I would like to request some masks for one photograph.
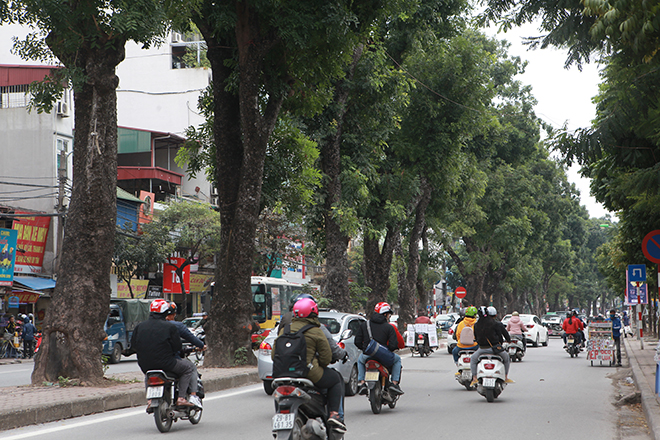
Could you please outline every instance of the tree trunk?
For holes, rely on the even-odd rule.
[[[419,300],[419,308],[418,313],[421,315],[426,315],[427,313],[429,302],[429,293],[424,283],[428,266],[428,258],[429,248],[426,223],[424,224],[421,236],[422,246],[422,252],[420,256],[420,262],[415,286]]]
[[[86,384],[99,384],[103,378],[103,369],[101,361],[102,343],[105,336],[103,326],[108,314],[111,290],[110,275],[116,220],[117,136],[116,88],[119,82],[114,70],[124,57],[124,41],[114,41],[98,48],[80,50],[74,54],[54,53],[68,66],[76,66],[83,70],[86,76],[84,84],[75,87],[75,131],[73,147],[73,185],[71,202],[66,220],[66,226],[57,283],[43,326],[43,340],[35,360],[32,383],[57,382],[58,377],[75,378]]]
[[[404,264],[399,267],[397,274],[397,285],[399,310],[398,312],[399,316],[397,324],[400,332],[402,333],[407,330],[407,324],[414,322],[414,317],[412,312],[414,307],[413,298],[410,290],[406,288],[406,268]],[[401,241],[401,236],[399,233],[395,245],[395,253],[400,261],[405,261],[405,257]],[[368,317],[373,311],[373,309],[367,311]]]
[[[387,301],[387,295],[390,285],[390,273],[395,245],[400,234],[398,227],[388,226],[388,230],[383,245],[382,250],[379,249],[379,241],[373,238],[365,237],[363,241],[364,255],[363,271],[365,279],[365,285],[371,289],[369,293],[366,308],[368,313],[373,310],[377,303],[383,301]]]
[[[485,277],[485,271],[481,270],[480,266],[476,266],[473,270],[469,270],[458,254],[454,250],[452,246],[447,243],[443,243],[447,251],[454,262],[457,266],[462,276],[466,283],[466,289],[467,293],[464,302],[467,304],[473,304],[476,306],[487,305],[487,297],[484,291]],[[467,237],[463,239],[469,254],[476,259],[479,252]]]
[[[264,163],[267,145],[283,101],[283,96],[275,92],[269,93],[267,104],[260,103],[261,89],[261,76],[266,55],[276,42],[260,32],[258,16],[247,2],[237,2],[236,43],[217,40],[206,21],[209,17],[196,17],[195,21],[204,36],[209,49],[207,55],[213,71],[214,113],[213,130],[216,147],[216,171],[221,219],[221,244],[217,258],[215,294],[211,309],[209,334],[210,348],[205,361],[206,366],[225,367],[233,366],[238,349],[250,350],[252,317],[254,310],[250,285],[256,231],[263,178]],[[238,96],[226,90],[233,70],[225,65],[225,60],[232,60],[233,50],[238,51]],[[247,355],[248,362],[255,363],[255,357]]]

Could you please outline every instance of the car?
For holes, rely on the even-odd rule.
[[[201,322],[202,317],[200,316],[198,317],[192,317],[186,318],[182,321],[189,329],[193,329],[200,320]]]
[[[447,331],[456,323],[460,316],[458,313],[450,313],[446,314],[442,314],[438,315],[435,319],[436,325],[444,331]]]
[[[548,329],[548,336],[562,336],[562,324],[563,320],[562,315],[553,312],[549,312],[543,316],[541,320],[543,325]]]
[[[457,323],[454,323],[447,332],[446,341],[447,339],[447,351],[451,354],[453,350],[456,346],[457,342],[455,338],[455,332],[458,325]]]
[[[338,361],[329,366],[339,371],[344,379],[346,395],[351,396],[357,394],[358,382],[357,360],[361,352],[355,345],[355,334],[361,323],[366,321],[365,317],[355,314],[345,313],[334,310],[321,310],[319,314],[319,321],[328,328],[333,337],[339,344],[343,344],[345,349],[348,353],[350,359],[345,363]],[[264,391],[269,395],[273,394],[272,381],[272,360],[271,356],[272,348],[278,332],[277,327],[261,342],[257,352],[258,374],[263,383]],[[346,330],[351,330],[351,336],[339,342],[340,339]]]
[[[541,344],[547,347],[549,339],[548,330],[543,324],[541,320],[538,316],[531,314],[519,314],[520,318],[527,328],[528,330],[525,334],[525,339],[535,347],[537,347]],[[512,316],[512,315],[508,314],[501,321],[506,325]]]

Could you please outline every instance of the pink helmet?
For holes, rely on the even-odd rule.
[[[312,299],[308,298],[300,298],[294,305],[292,311],[294,317],[301,318],[306,318],[313,314],[318,315],[318,306],[316,302]]]
[[[153,300],[150,306],[150,312],[160,314],[168,312],[170,305],[166,300],[162,299],[156,299],[154,300]]]
[[[375,312],[379,314],[391,313],[391,306],[386,302],[379,302],[375,307]]]

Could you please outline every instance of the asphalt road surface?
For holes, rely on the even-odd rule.
[[[614,387],[607,375],[616,371],[613,367],[589,366],[584,353],[572,359],[563,351],[561,340],[551,339],[549,347],[529,348],[523,362],[512,364],[510,376],[517,383],[509,385],[495,402],[491,403],[475,392],[469,392],[454,380],[455,369],[451,355],[441,350],[426,358],[412,357],[406,352],[403,357],[402,387],[405,393],[394,410],[384,407],[381,414],[373,415],[365,396],[346,398],[347,439],[401,439],[418,438],[451,439],[470,437],[515,440],[570,438],[611,439],[633,438],[619,430],[619,415],[611,403]],[[217,438],[238,440],[271,439],[271,420],[274,410],[272,398],[266,395],[260,384],[245,387],[209,394],[204,401],[204,413],[200,424],[195,426],[186,421],[178,421],[167,435],[168,439]],[[91,433],[95,440],[107,440],[120,438],[161,439],[162,435],[157,430],[152,416],[146,414],[143,408],[133,408],[2,432],[2,440],[15,440],[41,437],[51,440],[87,440]],[[649,437],[636,435],[635,440]]]

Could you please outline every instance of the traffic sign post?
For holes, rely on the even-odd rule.
[[[629,282],[636,287],[638,322],[639,331],[638,338],[640,341],[640,349],[644,350],[643,344],[642,305],[640,288],[646,281],[646,265],[628,265],[627,277]]]
[[[653,230],[644,237],[642,244],[642,251],[647,259],[657,264],[658,295],[654,299],[660,298],[660,230]],[[650,312],[653,311],[652,316],[656,317],[658,315],[657,302],[653,301]],[[655,317],[652,326],[657,328],[658,323]]]
[[[466,296],[467,292],[465,288],[463,287],[457,287],[455,290],[455,294],[457,298],[462,299]]]

